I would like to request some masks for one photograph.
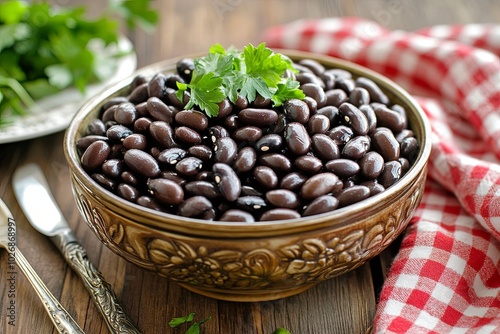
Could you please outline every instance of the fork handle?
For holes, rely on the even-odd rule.
[[[59,333],[68,334],[85,334],[76,322],[60,303],[58,301],[46,286],[28,262],[19,249],[15,246],[15,255],[16,263],[33,287],[42,302],[45,309],[48,313],[55,327]]]
[[[76,239],[70,230],[64,232],[52,237],[52,241],[59,247],[66,261],[82,280],[93,300],[103,317],[110,332],[115,334],[141,334],[141,332],[135,327],[119,302],[110,284],[104,279],[102,275],[89,260],[85,250]]]

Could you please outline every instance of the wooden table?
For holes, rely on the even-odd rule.
[[[113,286],[120,300],[135,323],[145,333],[183,333],[187,328],[169,329],[169,319],[195,312],[198,320],[212,318],[202,325],[202,333],[256,333],[271,334],[277,327],[284,327],[294,333],[369,333],[375,312],[377,297],[391,260],[397,251],[397,242],[379,256],[358,269],[319,285],[299,295],[276,301],[257,303],[236,303],[219,301],[197,295],[146,271],[140,269],[122,259],[103,246],[83,221],[72,196],[67,168],[62,148],[63,132],[39,138],[15,143],[0,145],[0,196],[10,208],[17,222],[17,245],[49,288],[87,333],[108,333],[106,326],[80,280],[67,266],[57,250],[48,239],[35,231],[29,224],[20,209],[13,194],[10,178],[16,167],[29,162],[35,162],[41,165],[56,199],[82,245],[87,249],[89,258]],[[410,30],[439,23],[468,23],[497,22],[500,17],[500,6],[489,1],[448,0],[439,2],[428,0],[372,0],[368,1],[328,0],[172,0],[155,2],[162,19],[153,35],[139,31],[127,34],[136,45],[139,67],[165,59],[185,54],[205,52],[211,44],[242,46],[250,42],[257,43],[263,30],[270,26],[298,19],[356,15],[376,21],[389,28]],[[53,333],[54,329],[34,291],[19,271],[15,277],[15,327],[8,324],[7,304],[10,300],[6,274],[8,270],[6,252],[1,252],[0,259],[0,309],[0,333]],[[100,11],[103,5],[99,0],[87,1],[69,0],[65,4],[87,4],[93,13]]]

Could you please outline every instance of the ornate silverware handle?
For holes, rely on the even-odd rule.
[[[15,249],[15,255],[16,263],[31,284],[41,300],[53,323],[59,333],[70,334],[84,334],[84,332],[70,315],[53,295],[40,278],[17,247]]]
[[[103,316],[108,327],[111,333],[130,334],[139,334],[141,333],[134,325],[118,301],[116,296],[110,284],[106,282],[102,275],[89,260],[85,250],[75,239],[71,232],[62,233],[54,237],[54,241],[60,248],[67,262],[83,281],[93,300]]]

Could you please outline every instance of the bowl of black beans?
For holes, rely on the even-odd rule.
[[[288,50],[270,50],[261,46],[240,52],[214,48],[208,55],[180,57],[148,66],[91,98],[77,113],[66,131],[64,146],[76,202],[87,224],[108,248],[139,267],[152,271],[197,293],[217,299],[233,301],[265,301],[295,295],[321,282],[358,267],[385,249],[407,226],[422,198],[430,149],[430,128],[423,111],[407,92],[390,80],[371,70],[336,58]],[[278,64],[277,73],[269,70],[271,64]],[[260,66],[250,63],[260,56]]]

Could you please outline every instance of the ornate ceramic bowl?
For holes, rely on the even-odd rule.
[[[410,126],[421,145],[417,159],[408,172],[395,184],[383,192],[360,202],[331,212],[305,218],[270,222],[242,223],[213,222],[161,213],[133,204],[105,190],[89,177],[80,164],[75,142],[83,135],[89,122],[98,116],[101,106],[111,97],[126,94],[134,76],[140,74],[151,76],[159,72],[174,71],[177,59],[158,63],[140,70],[130,77],[116,84],[89,100],[77,113],[66,132],[64,147],[69,166],[74,194],[78,206],[87,223],[101,241],[115,253],[140,267],[154,272],[200,294],[218,299],[234,301],[260,301],[278,299],[299,293],[323,281],[356,268],[385,249],[406,227],[421,200],[426,176],[426,166],[430,151],[430,128],[423,112],[414,100],[401,88],[391,81],[369,70],[341,60],[299,52],[280,51],[293,59],[310,58],[320,61],[325,67],[346,69],[356,76],[365,76],[376,82],[394,102],[406,107]]]

